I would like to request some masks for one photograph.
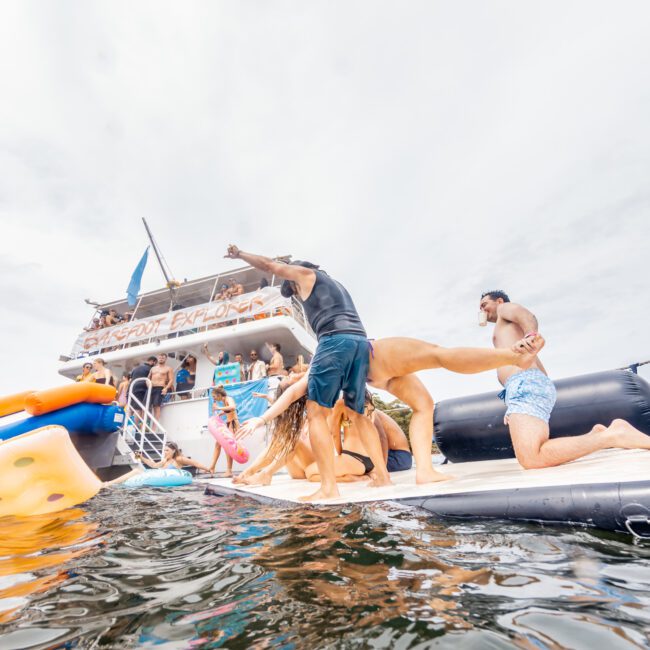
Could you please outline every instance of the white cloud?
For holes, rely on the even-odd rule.
[[[500,287],[536,312],[549,342],[543,359],[555,377],[579,374],[650,358],[645,332],[650,313],[646,290],[650,161],[650,56],[646,32],[650,10],[645,2],[628,2],[612,11],[610,3],[570,2],[559,5],[493,2],[243,2],[172,3],[68,2],[45,5],[35,2],[5,3],[0,10],[0,210],[3,232],[0,254],[7,314],[0,325],[0,393],[57,382],[56,365],[89,315],[82,298],[105,300],[121,296],[146,243],[139,219],[147,216],[178,277],[202,276],[228,266],[220,259],[229,240],[266,254],[289,253],[319,262],[349,287],[373,336],[414,335],[448,345],[490,345],[489,335],[475,326],[478,297],[483,290]],[[426,381],[437,398],[497,388],[493,375],[470,378],[427,372]],[[151,264],[145,275],[145,289],[161,286],[158,272]]]

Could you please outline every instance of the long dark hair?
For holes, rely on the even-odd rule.
[[[165,446],[170,448],[173,452],[172,457],[172,459],[176,459],[180,454],[181,456],[181,451],[178,444],[172,441],[166,441]]]
[[[300,438],[302,430],[306,420],[306,408],[307,396],[304,395],[289,406],[276,420],[274,426],[272,440],[267,453],[267,457],[274,458],[285,457],[292,453],[296,446]],[[281,386],[278,390],[276,398],[280,396],[285,389]]]

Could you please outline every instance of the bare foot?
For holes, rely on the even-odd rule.
[[[600,433],[608,429],[606,426],[601,424],[597,424],[592,427],[592,428],[589,433]]]
[[[537,355],[545,345],[545,340],[539,333],[534,337],[528,337],[527,341],[533,346],[534,350],[532,352],[526,349],[523,345],[523,339],[519,340],[512,346],[512,350],[518,355],[515,365],[525,370],[531,367],[534,362]]]
[[[394,485],[390,478],[390,476],[387,472],[381,475],[374,471],[370,476],[371,480],[367,485],[367,487],[381,487],[385,486]]]
[[[608,428],[608,432],[612,435],[612,446],[627,449],[650,449],[650,437],[634,427],[627,421],[620,419],[615,419]]]
[[[271,474],[261,471],[248,476],[242,482],[250,486],[256,485],[260,485],[265,486],[270,485],[272,477]]]
[[[223,474],[223,478],[232,478],[233,476],[233,475],[232,471],[227,471]]]
[[[311,502],[319,500],[338,498],[340,495],[337,487],[335,485],[331,488],[325,488],[322,486],[314,493],[310,495],[299,497],[299,501],[304,502]]]
[[[445,481],[454,478],[454,477],[437,471],[431,466],[420,469],[416,469],[416,484],[424,484],[428,483]]]

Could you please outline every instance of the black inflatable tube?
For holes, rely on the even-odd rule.
[[[619,418],[627,420],[640,430],[650,435],[650,385],[644,379],[629,371],[615,370],[562,379],[554,382],[557,390],[557,401],[549,422],[551,438],[580,435],[588,432],[596,424],[610,424],[613,419]],[[514,454],[508,429],[503,420],[506,408],[504,403],[497,396],[499,389],[495,386],[495,391],[478,395],[442,401],[436,405],[434,419],[435,440],[442,454],[452,462],[465,462],[513,458]]]
[[[650,537],[650,481],[571,485],[505,489],[398,499],[392,500],[403,504],[421,508],[438,517],[465,519],[491,519],[567,525],[582,525],[617,532],[631,533],[633,529],[639,536]],[[298,507],[298,504],[251,493],[243,493],[229,487],[208,485],[204,493],[214,496],[238,496],[251,499],[267,505],[290,506]]]
[[[650,517],[650,481],[641,482],[592,484],[511,489],[404,499],[402,503],[420,507],[438,516],[471,519],[481,518],[561,524],[579,524],[611,531],[630,532],[627,526],[631,518],[638,516]]]

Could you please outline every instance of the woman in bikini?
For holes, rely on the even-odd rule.
[[[99,358],[93,360],[93,365],[94,369],[93,378],[94,382],[100,384],[105,384],[115,386],[115,380],[110,370],[106,368],[104,360]]]
[[[305,479],[315,482],[321,481],[310,443],[306,415],[306,395],[302,395],[287,408],[276,420],[272,442],[266,450],[242,473],[232,482],[253,485],[269,485],[273,475],[285,465],[290,476],[295,479]],[[373,471],[374,466],[367,454],[359,433],[348,415],[348,410],[343,400],[339,400],[334,407],[329,423],[337,454],[334,460],[335,472],[337,482],[348,482],[360,480]],[[369,417],[374,408],[369,394],[366,396],[366,413]],[[283,387],[280,394],[286,391],[288,387]]]
[[[213,404],[213,414],[218,416],[222,414],[226,416],[226,425],[234,435],[239,428],[239,421],[237,415],[237,408],[235,400],[229,396],[223,386],[218,386],[212,390]],[[214,472],[217,463],[221,452],[221,445],[215,441],[215,446],[212,460],[209,471]],[[225,477],[232,477],[232,470],[233,460],[228,454],[226,455],[227,467]],[[218,401],[222,406],[217,405]]]
[[[137,460],[152,469],[174,469],[181,470],[183,466],[191,466],[206,472],[211,473],[208,468],[190,458],[182,456],[179,446],[174,442],[168,441],[163,450],[163,457],[160,461],[155,462],[145,457],[138,451],[135,455]],[[144,467],[138,467],[112,481],[105,482],[102,486],[107,487],[122,483],[132,477],[147,471]]]

